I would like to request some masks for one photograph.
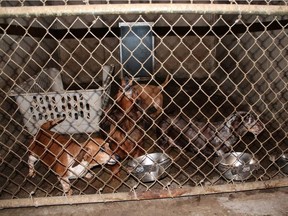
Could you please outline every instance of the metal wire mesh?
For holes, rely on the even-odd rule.
[[[114,194],[123,192],[139,194],[146,191],[158,191],[158,196],[149,194],[148,198],[158,197],[164,190],[176,197],[178,189],[203,187],[206,192],[217,186],[243,185],[253,183],[252,188],[271,180],[287,179],[287,134],[288,130],[287,77],[287,16],[232,15],[210,14],[146,14],[140,15],[128,14],[123,15],[2,18],[0,31],[1,79],[1,119],[0,166],[1,199],[57,196],[63,194],[64,186],[60,183],[68,171],[72,179],[63,181],[70,184],[74,194]],[[30,79],[38,81],[40,73],[56,67],[63,83],[63,90],[43,89],[39,92],[31,93],[32,89],[23,88],[23,83]],[[63,117],[69,119],[68,126],[63,122],[58,124],[55,130],[62,133],[60,141],[54,136],[57,151],[53,151],[51,142],[41,140],[35,132],[43,123]],[[29,177],[29,160],[31,153],[41,159],[35,164],[36,174],[34,178]],[[30,138],[40,145],[47,144],[46,150],[37,156]],[[26,123],[33,120],[32,110],[40,112],[42,123],[30,123],[31,131]],[[92,154],[85,148],[91,140],[98,150]],[[103,69],[105,65],[113,65],[114,71],[104,75]],[[124,64],[141,65],[136,71],[129,71]],[[161,158],[151,156],[134,161],[138,156],[161,153]],[[148,26],[143,34],[139,34],[134,28],[144,26]],[[93,164],[98,163],[95,167],[87,167],[88,157],[93,157]],[[153,58],[153,70],[147,70],[148,58]],[[121,34],[120,22],[128,27],[128,32]],[[152,180],[142,174],[143,169],[150,176],[159,173]],[[128,51],[128,59],[121,59],[122,50]],[[83,177],[87,170],[93,174],[89,179]],[[103,150],[102,141],[109,143],[110,147]],[[16,1],[17,7],[30,1]],[[105,151],[109,156],[105,155],[100,159],[96,156]],[[65,171],[60,171],[53,166],[63,166]],[[147,38],[153,41],[152,47],[147,45]],[[47,154],[52,154],[52,159],[44,159]],[[109,165],[112,159],[117,161],[116,165]],[[56,82],[55,76],[47,73],[49,77]],[[76,166],[86,171],[78,173]],[[74,128],[72,135],[66,128]],[[79,159],[80,152],[87,156]],[[114,1],[101,1],[106,5]],[[1,4],[7,4],[12,1],[1,1]],[[272,4],[272,0],[260,3]],[[84,119],[83,109],[88,113]],[[44,6],[50,1],[41,1]],[[61,157],[67,157],[71,161],[66,161]],[[69,4],[68,0],[58,3]],[[141,59],[143,52],[147,57]],[[70,167],[73,157],[75,163]],[[255,1],[244,1],[249,4]],[[279,1],[281,5],[287,2]],[[96,131],[89,131],[91,127]]]
[[[253,4],[272,5],[287,5],[287,1],[285,0],[229,0],[120,0],[65,0],[41,0],[36,2],[32,0],[12,0],[14,1],[6,0],[1,0],[1,6],[13,6],[17,7],[24,6],[38,6],[61,5],[80,5],[103,4],[160,4],[181,4],[186,3],[197,4],[201,3],[202,4],[245,4],[249,5]]]

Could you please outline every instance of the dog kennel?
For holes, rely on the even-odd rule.
[[[288,45],[288,8],[286,0],[273,1],[267,0],[218,1],[214,0],[200,1],[190,0],[176,1],[133,0],[117,1],[109,0],[95,1],[43,0],[39,1],[19,0],[15,1],[1,0],[0,5],[0,76],[1,91],[0,113],[1,117],[0,156],[1,208],[97,202],[186,196],[191,195],[271,188],[288,186],[287,172],[288,162],[288,86]],[[65,126],[58,125],[58,132],[79,141],[98,136],[109,139],[109,129],[100,126],[106,122],[104,117],[108,105],[117,103],[114,96],[121,87],[120,80],[123,72],[137,82],[160,86],[168,75],[170,79],[165,87],[160,87],[163,97],[162,118],[152,118],[146,113],[151,122],[149,126],[142,128],[144,156],[148,156],[148,173],[161,172],[155,179],[147,181],[138,173],[146,169],[143,158],[135,164],[134,172],[127,172],[127,166],[132,163],[129,157],[122,159],[120,175],[115,175],[108,165],[95,166],[91,171],[94,176],[90,179],[80,178],[70,181],[74,194],[70,197],[64,197],[57,175],[40,161],[36,163],[36,178],[28,178],[28,143],[43,122],[64,116],[69,120]],[[200,150],[189,151],[189,146],[193,146],[194,140],[187,137],[180,145],[176,144],[177,135],[186,133],[188,125],[198,122],[214,125],[216,131],[213,138],[203,141],[207,145],[216,137],[221,139],[220,131],[212,122],[222,122],[237,111],[252,112],[263,127],[260,134],[245,132],[234,141],[229,157],[205,154]],[[159,144],[160,136],[156,132],[163,118],[171,121],[171,113],[184,116],[190,122],[183,128],[176,125],[177,133],[167,148]],[[153,153],[164,153],[167,157],[160,161],[155,161]],[[201,126],[197,132],[199,139],[205,139]],[[114,70],[106,69],[111,65]]]

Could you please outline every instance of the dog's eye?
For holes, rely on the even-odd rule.
[[[112,147],[112,142],[109,141],[107,146],[108,146],[109,149],[113,148]]]

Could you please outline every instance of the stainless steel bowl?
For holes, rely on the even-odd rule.
[[[276,161],[276,163],[282,171],[283,173],[288,174],[288,153],[285,153],[281,155]]]
[[[128,170],[129,170],[139,179],[143,182],[150,182],[158,180],[163,178],[167,176],[171,161],[171,159],[166,155],[162,153],[152,153],[150,154],[144,155],[137,158],[133,159],[128,162]]]
[[[252,155],[248,153],[238,152],[233,152],[231,153],[227,153],[220,156],[215,161],[219,170],[224,177],[230,180],[235,180],[240,181],[249,179],[252,175],[252,172],[258,169],[259,165],[258,160],[254,159]]]

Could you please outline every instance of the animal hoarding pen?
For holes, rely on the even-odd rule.
[[[287,186],[287,134],[288,130],[287,95],[287,43],[288,6],[286,1],[184,1],[180,3],[176,1],[104,1],[10,1],[2,0],[0,10],[0,60],[1,91],[0,113],[1,117],[0,156],[1,207],[16,207],[84,203],[140,199],[147,199],[261,189]],[[29,159],[30,140],[35,141],[41,125],[58,118],[66,120],[52,129],[64,139],[56,142],[59,150],[55,151],[51,139],[35,164],[35,178],[29,177],[29,168],[34,160]],[[55,164],[76,177],[69,180],[73,195],[63,198],[63,189],[54,168]],[[77,169],[96,155],[110,155],[105,161],[116,160],[117,174],[109,163],[99,163],[103,158],[92,159],[91,163],[98,166],[82,168],[92,174],[88,180]],[[85,149],[84,142],[100,139],[110,144],[111,149],[99,146],[97,153],[92,153]],[[73,142],[76,147],[72,149],[65,140]],[[55,163],[47,164],[51,155]],[[79,160],[79,154],[87,158]],[[62,162],[63,154],[68,160]],[[41,140],[37,145],[45,145]],[[143,25],[146,31],[139,29]]]

